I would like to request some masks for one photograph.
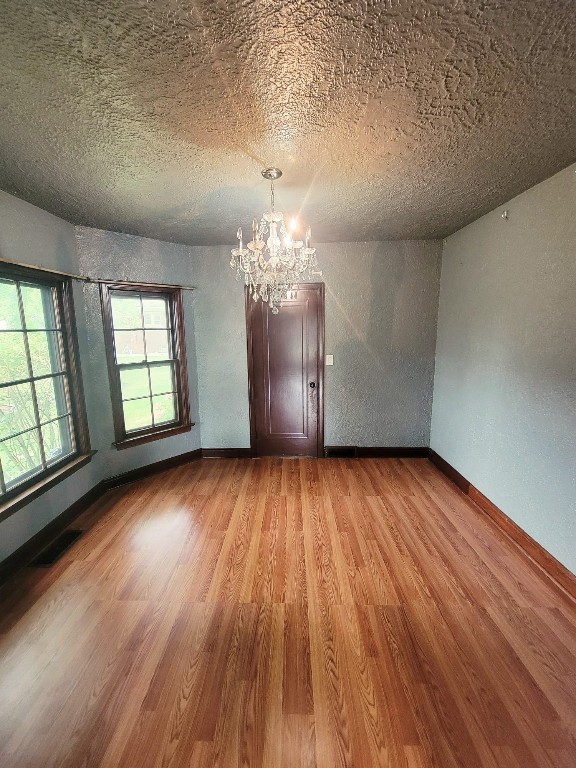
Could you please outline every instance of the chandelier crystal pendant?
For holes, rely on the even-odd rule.
[[[261,299],[269,304],[272,313],[277,314],[282,301],[293,297],[299,283],[309,281],[314,277],[322,276],[322,272],[317,269],[316,250],[310,246],[311,228],[307,228],[304,241],[293,239],[298,224],[295,219],[286,227],[282,213],[274,210],[274,181],[281,177],[283,171],[273,167],[262,170],[262,176],[271,182],[271,210],[263,214],[260,223],[254,219],[252,223],[252,239],[243,248],[242,229],[238,228],[237,235],[239,243],[237,248],[232,249],[230,264],[231,268],[236,270],[236,277],[238,281],[243,277],[255,302]]]

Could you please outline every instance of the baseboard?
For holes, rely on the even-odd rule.
[[[146,465],[106,479],[102,481],[104,490],[109,490],[130,483],[147,478],[151,475],[170,469],[174,468],[183,464],[202,458],[202,449],[196,449],[191,451]]]
[[[349,446],[325,446],[323,455],[328,458],[427,458],[429,449],[425,447],[371,447]],[[202,458],[253,458],[251,448],[202,448]]]
[[[201,451],[201,458],[252,458],[252,452],[251,448],[203,448]]]
[[[430,450],[426,447],[377,447],[349,446],[325,446],[323,455],[327,458],[428,458]]]
[[[468,495],[471,486],[470,482],[436,452],[433,449],[429,449],[429,459],[437,468],[466,494]]]
[[[357,448],[354,446],[324,446],[324,456],[327,458],[356,458],[357,454]]]
[[[428,458],[428,447],[357,447],[357,458]]]
[[[0,563],[0,585],[17,571],[29,563],[70,525],[75,519],[93,504],[100,499],[105,490],[101,481],[71,505],[62,513]]]
[[[576,600],[576,576],[519,526],[444,459],[430,448],[429,453],[429,459],[439,470],[462,490],[491,520],[523,553],[531,561],[540,567],[550,579],[554,582],[572,598]]]

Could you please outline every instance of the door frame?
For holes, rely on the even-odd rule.
[[[318,321],[318,372],[317,391],[318,413],[317,458],[324,458],[324,365],[325,355],[324,351],[325,333],[325,284],[322,282],[298,283],[298,289],[314,289],[318,295],[319,316]],[[245,313],[247,348],[248,382],[249,415],[250,421],[250,452],[252,457],[256,457],[256,421],[255,410],[253,406],[254,386],[254,367],[252,321],[252,310],[255,304],[249,293],[248,286],[245,286]],[[283,311],[280,305],[279,311]]]

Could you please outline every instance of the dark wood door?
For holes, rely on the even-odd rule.
[[[300,284],[293,299],[283,302],[277,314],[272,314],[266,302],[255,302],[247,294],[246,303],[249,368],[251,430],[252,453],[257,456],[321,456],[323,451],[323,352],[324,330],[324,285],[320,283]]]

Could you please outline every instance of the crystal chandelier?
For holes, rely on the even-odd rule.
[[[238,228],[237,235],[239,246],[231,250],[232,256],[230,262],[231,268],[236,270],[236,276],[239,281],[243,275],[254,301],[262,300],[268,302],[272,313],[277,314],[282,301],[292,297],[299,283],[309,281],[314,276],[321,276],[322,272],[317,270],[316,249],[310,247],[311,229],[307,228],[304,241],[292,239],[298,223],[294,220],[286,227],[282,213],[274,210],[274,181],[282,176],[282,171],[273,167],[262,170],[262,176],[271,182],[271,210],[263,214],[259,225],[255,218],[252,223],[252,240],[243,247],[242,228]]]

